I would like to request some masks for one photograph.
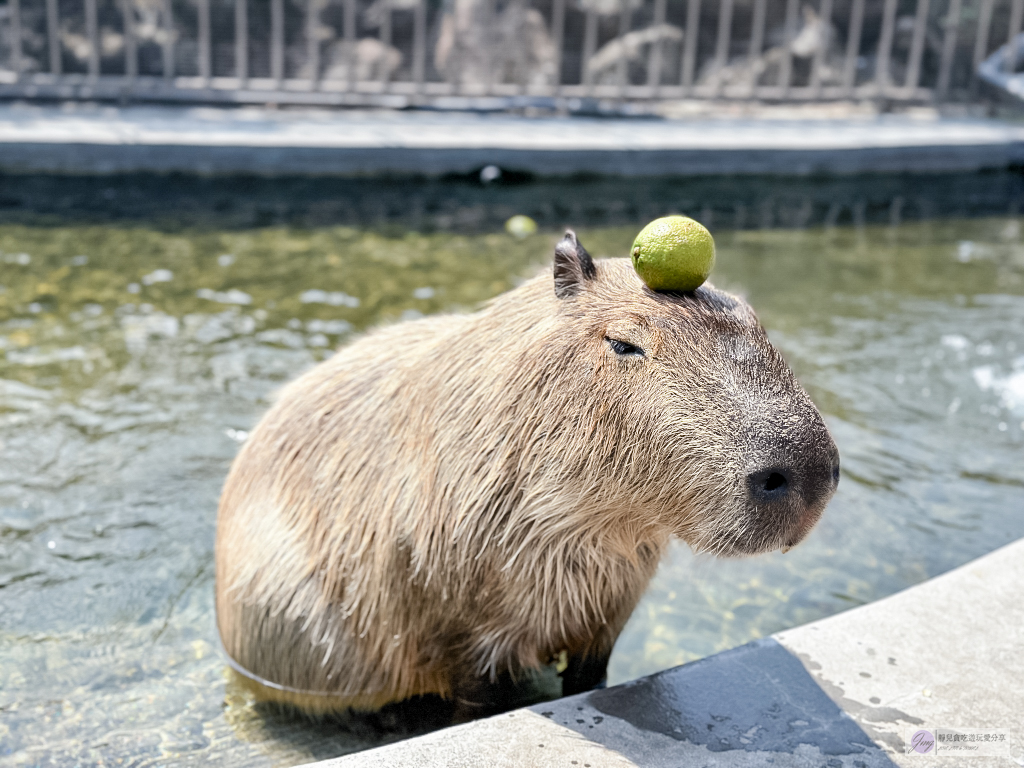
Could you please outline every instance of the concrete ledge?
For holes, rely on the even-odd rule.
[[[888,768],[907,765],[963,766],[989,768],[1024,765],[1024,589],[1024,539],[950,572],[884,600],[677,668],[610,689],[570,697],[315,765],[319,768],[435,766],[505,768],[557,765],[591,767],[647,766],[651,768],[781,766],[796,768]],[[1001,728],[1007,735],[1007,757],[922,757],[903,754],[906,728]]]
[[[166,172],[343,175],[468,173],[488,164],[545,176],[591,173],[633,176],[717,174],[820,174],[965,172],[1004,168],[1024,161],[1024,127],[996,121],[927,119],[887,116],[840,120],[665,120],[524,118],[510,115],[306,110],[293,111],[240,108],[45,106],[0,106],[0,171],[23,173],[95,173]]]

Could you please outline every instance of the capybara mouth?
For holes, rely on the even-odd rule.
[[[764,509],[754,509],[749,513],[748,524],[744,529],[721,534],[708,544],[698,547],[702,550],[720,557],[739,557],[763,554],[775,551],[787,552],[802,542],[810,533],[821,518],[828,502],[827,498],[801,510],[787,510],[785,515],[766,515]]]
[[[785,553],[802,542],[809,534],[820,519],[824,510],[824,505],[822,507],[805,512],[798,520],[792,532],[784,538],[783,542],[780,548],[783,553]]]

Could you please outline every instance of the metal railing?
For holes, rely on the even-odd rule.
[[[879,99],[908,102],[966,100],[976,95],[976,67],[1002,45],[1006,62],[1017,62],[1016,41],[1024,19],[1024,0],[299,0],[5,0],[0,5],[0,96],[24,98],[169,100],[204,102],[454,106],[484,102],[499,105],[551,104],[587,100],[635,101],[693,99],[808,101]]]

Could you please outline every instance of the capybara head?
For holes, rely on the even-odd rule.
[[[707,284],[689,293],[656,292],[646,287],[625,259],[594,262],[570,230],[555,250],[555,294],[562,304],[559,339],[567,355],[564,365],[578,369],[581,387],[591,391],[574,393],[575,400],[589,400],[589,407],[604,412],[586,450],[609,459],[598,470],[612,478],[628,506],[656,514],[662,524],[697,550],[726,556],[790,548],[807,535],[835,491],[839,478],[839,454],[822,418],[766,334],[748,303]]]

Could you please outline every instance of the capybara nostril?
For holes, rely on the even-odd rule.
[[[749,474],[747,479],[752,500],[756,503],[771,503],[784,499],[792,490],[792,474],[790,470],[780,467],[774,467]]]

